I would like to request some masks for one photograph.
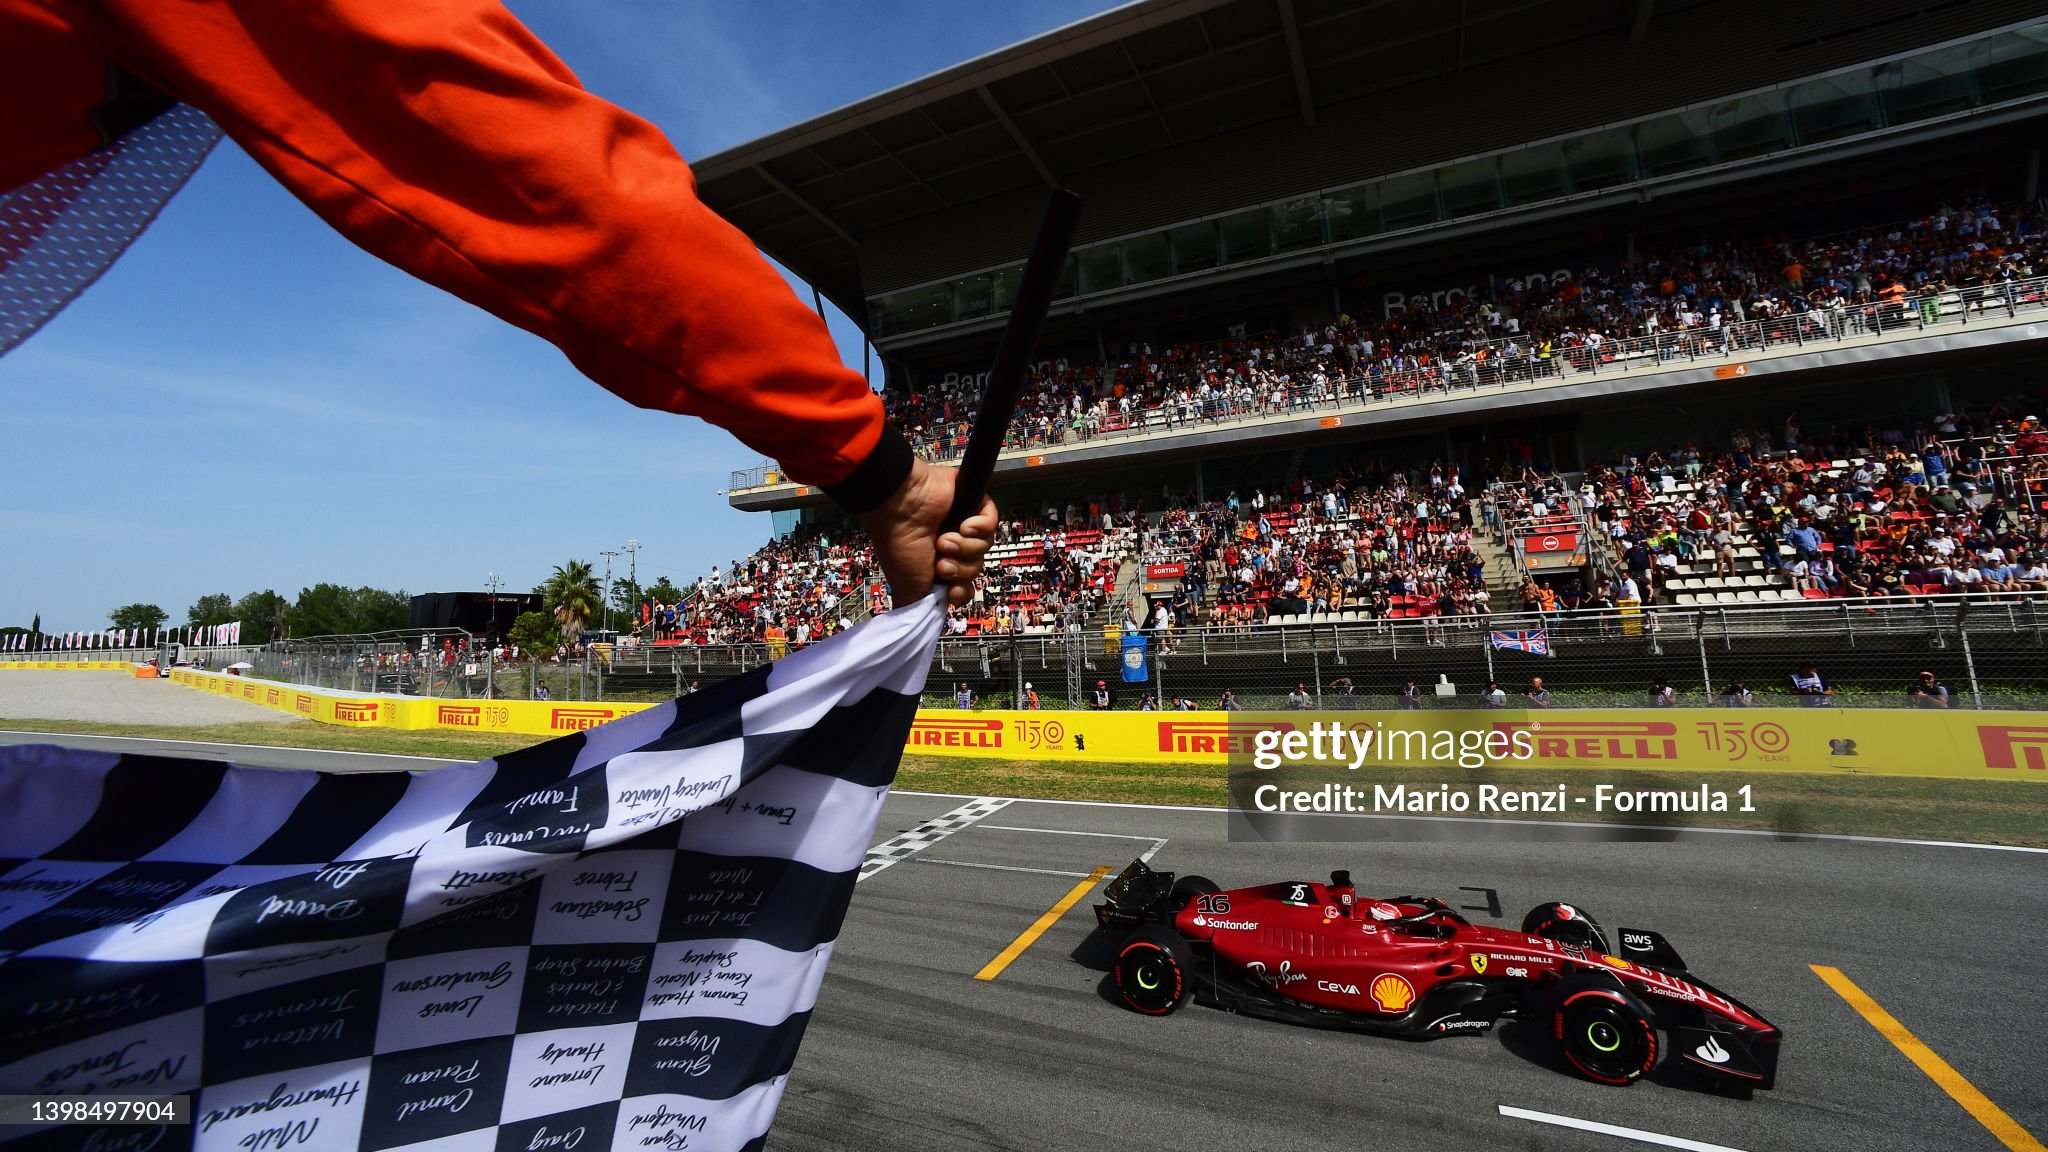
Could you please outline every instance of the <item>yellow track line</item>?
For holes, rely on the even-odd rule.
[[[975,975],[976,980],[990,981],[996,978],[1062,916],[1085,896],[1113,869],[1109,866],[1100,866],[1074,887]]]
[[[2048,1152],[2040,1140],[2029,1133],[1836,968],[1811,964],[1809,968],[1864,1017],[1878,1031],[2012,1152]]]

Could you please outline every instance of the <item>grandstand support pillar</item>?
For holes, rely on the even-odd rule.
[[[2029,150],[2025,171],[2024,190],[2024,200],[2031,202],[2039,199],[2039,181],[2041,169],[2042,152],[2039,146]]]
[[[1704,617],[1695,615],[1695,635],[1701,670],[1703,687],[1706,694],[1706,706],[1713,706],[1715,697],[1704,632]]]

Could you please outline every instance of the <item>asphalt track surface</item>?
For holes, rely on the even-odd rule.
[[[1808,968],[1836,967],[2036,1140],[2048,1135],[2048,993],[2042,982],[2048,854],[1845,841],[1785,843],[1722,836],[1677,843],[1521,843],[1227,844],[1219,812],[1017,801],[899,860],[861,883],[770,1144],[781,1151],[1003,1149],[1628,1149],[1658,1144],[1503,1115],[1502,1106],[1628,1128],[1674,1147],[1774,1150],[1998,1149],[2005,1146]],[[1461,907],[1485,903],[1472,889],[1495,889],[1508,922],[1543,900],[1570,899],[1603,921],[1662,930],[1698,972],[1779,1023],[1787,1035],[1777,1090],[1742,1099],[1675,1077],[1616,1090],[1562,1073],[1527,1027],[1416,1043],[1278,1024],[1191,1005],[1164,1019],[1138,1017],[1112,1002],[1089,908],[1099,883],[991,981],[974,977],[1092,872],[1150,851],[1156,867],[1206,875],[1227,887],[1353,870],[1362,894],[1435,893]],[[424,768],[432,761],[305,751],[0,733],[0,743],[55,739],[80,746],[342,770]],[[885,807],[878,843],[961,806],[967,798],[900,793]]]

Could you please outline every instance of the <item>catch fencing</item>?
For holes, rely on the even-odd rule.
[[[1811,662],[1832,692],[1825,706],[1903,708],[1921,703],[1906,691],[1924,670],[1951,693],[1952,707],[1992,709],[2048,709],[2048,597],[2024,596],[1987,601],[1954,597],[1600,611],[1320,623],[1219,632],[1193,629],[1146,633],[1141,680],[1126,680],[1126,641],[1117,633],[1088,633],[1077,646],[1060,636],[951,638],[941,641],[927,690],[928,706],[953,706],[963,688],[978,706],[1014,708],[1033,690],[1042,709],[1090,708],[1100,683],[1116,709],[1173,709],[1182,698],[1198,709],[1217,709],[1226,690],[1244,710],[1400,708],[1405,682],[1415,680],[1422,709],[1487,708],[1487,686],[1498,683],[1508,706],[1525,707],[1539,677],[1550,707],[1799,707],[1812,702],[1792,692],[1792,677]],[[1496,647],[1495,634],[1527,644],[1539,633],[1549,655]],[[1076,648],[1083,663],[1079,700],[1066,689],[1066,670]],[[1726,691],[1739,682],[1747,696]]]
[[[1125,680],[1126,637],[1115,630],[947,637],[939,641],[928,681],[926,705],[951,708],[963,688],[976,707],[1017,708],[1034,692],[1041,710],[1090,709],[1100,681],[1116,710],[1172,709],[1182,697],[1201,710],[1218,708],[1225,690],[1246,710],[1287,709],[1301,702],[1316,710],[1397,708],[1405,681],[1415,680],[1423,709],[1486,708],[1484,689],[1497,682],[1509,706],[1522,707],[1539,676],[1553,709],[1658,706],[1652,688],[1661,680],[1677,707],[1799,707],[1809,702],[1791,691],[1791,677],[1811,662],[1833,692],[1828,707],[1911,708],[1907,687],[1928,670],[1960,709],[2048,710],[2048,593],[1989,597],[1889,598],[1411,619],[1341,620],[1227,631],[1195,628],[1143,633],[1142,679]],[[593,649],[564,660],[491,661],[461,633],[409,633],[280,642],[255,657],[258,676],[340,690],[465,698],[649,701],[665,699],[748,673],[787,653],[788,645],[760,643]],[[1532,639],[1540,632],[1550,655],[1497,648],[1495,633]],[[1731,698],[1725,690],[1736,681],[1751,695]]]

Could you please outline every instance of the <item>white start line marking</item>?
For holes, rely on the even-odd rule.
[[[1501,1104],[1498,1111],[1502,1116],[1607,1135],[1647,1144],[1696,1152],[1743,1152],[1728,1146],[1714,1144],[1603,1123],[1513,1107]]]
[[[869,849],[860,868],[856,883],[863,881],[903,859],[923,850],[1007,806],[1013,801],[1006,798],[979,797]]]

